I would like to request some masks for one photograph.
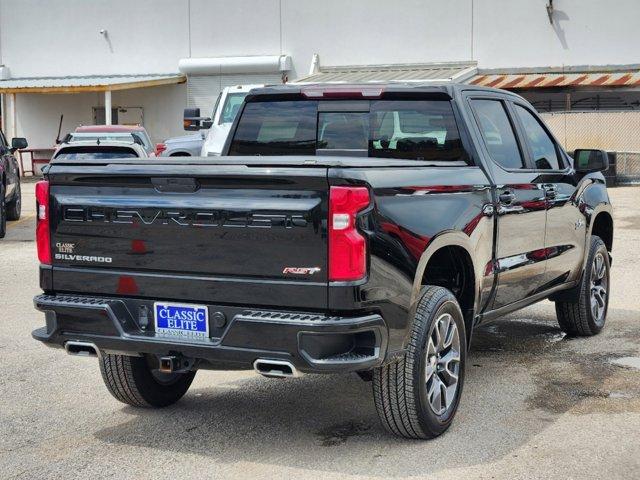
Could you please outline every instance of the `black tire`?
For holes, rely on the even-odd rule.
[[[0,180],[0,239],[5,237],[6,233],[6,222],[7,218],[6,211],[5,194],[3,185]]]
[[[605,325],[610,293],[610,265],[608,252],[604,243],[598,236],[592,236],[590,240],[588,255],[581,281],[577,288],[563,296],[561,300],[555,302],[556,312],[559,325],[562,331],[574,336],[593,336],[600,332]],[[602,277],[594,280],[594,272],[599,269],[597,264],[600,260],[601,258],[603,271]],[[592,305],[592,293],[598,306],[594,312]],[[604,287],[604,295],[595,292],[600,292]]]
[[[376,409],[383,426],[390,432],[400,437],[422,439],[434,438],[445,432],[452,422],[458,407],[464,381],[464,373],[466,358],[466,340],[464,319],[456,298],[449,290],[436,286],[428,286],[423,289],[414,317],[412,330],[407,350],[404,356],[373,371],[373,392]],[[434,365],[440,366],[428,360],[430,344],[436,334],[435,329],[448,314],[450,319],[448,324],[454,323],[457,330],[458,340],[457,385],[450,404],[439,414],[432,407],[427,390],[436,380],[441,382],[441,370],[436,370]],[[433,373],[427,380],[427,370],[428,366]],[[447,326],[446,338],[449,331]]]
[[[168,406],[178,401],[188,390],[195,375],[195,371],[177,374],[167,374],[172,376],[161,382],[158,378],[165,374],[154,376],[145,357],[135,357],[122,355],[104,354],[99,359],[101,373],[105,384],[112,395],[121,402],[137,407],[156,408]]]
[[[12,201],[7,203],[7,209],[6,207],[7,214],[6,216],[8,221],[15,221],[20,219],[21,213],[21,190],[20,183],[19,180],[15,187],[14,198]]]

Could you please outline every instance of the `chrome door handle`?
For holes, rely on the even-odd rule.
[[[512,203],[515,199],[515,194],[511,191],[505,191],[499,195],[499,202],[503,204],[508,205]]]
[[[524,211],[524,207],[523,207],[519,205],[511,206],[499,205],[497,209],[497,213],[498,215],[502,215],[510,213],[519,213]]]
[[[546,185],[544,186],[545,192],[545,198],[548,199],[555,199],[557,195],[557,191],[555,186],[553,185]]]

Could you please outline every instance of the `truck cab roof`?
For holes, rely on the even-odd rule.
[[[454,98],[457,92],[473,90],[474,91],[511,96],[521,98],[519,95],[502,90],[489,87],[441,81],[437,82],[424,82],[416,83],[398,82],[376,83],[346,84],[329,83],[307,84],[298,84],[292,83],[288,84],[267,86],[260,88],[254,88],[247,97],[245,101],[257,101],[266,96],[300,96],[311,99],[378,99],[390,94],[423,94],[439,96],[450,99]]]

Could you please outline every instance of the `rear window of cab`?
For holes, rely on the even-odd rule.
[[[64,160],[104,159],[127,158],[138,158],[137,152],[131,148],[121,147],[77,146],[79,147],[69,147],[60,149],[56,154],[54,158]]]
[[[230,146],[229,155],[311,155],[336,154],[387,158],[444,161],[467,161],[455,119],[451,102],[443,100],[393,100],[351,101],[347,102],[306,100],[288,101],[251,102],[246,104]]]

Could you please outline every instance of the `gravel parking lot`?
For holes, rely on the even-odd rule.
[[[131,408],[115,401],[103,386],[96,360],[70,357],[31,339],[30,332],[43,324],[44,316],[33,309],[32,297],[39,292],[34,236],[33,182],[23,185],[25,210],[21,221],[9,223],[7,237],[0,242],[0,478],[294,478],[539,478],[640,478],[640,188],[627,187],[610,190],[615,212],[613,287],[607,326],[601,335],[587,339],[566,339],[557,327],[552,303],[546,302],[527,308],[479,331],[473,341],[462,403],[453,427],[443,436],[431,442],[400,440],[387,435],[378,422],[369,385],[355,376],[309,376],[288,380],[270,380],[248,372],[200,372],[184,399],[171,408],[152,411]]]

